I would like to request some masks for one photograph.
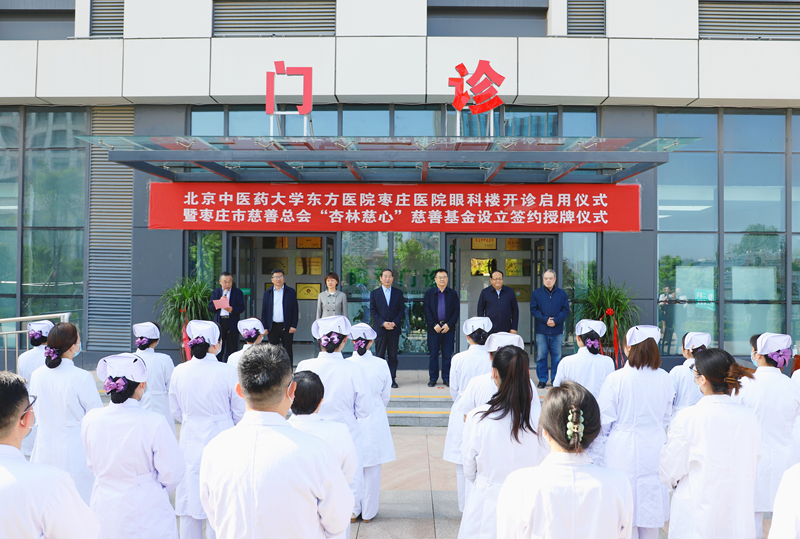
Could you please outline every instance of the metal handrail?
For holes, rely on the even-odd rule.
[[[30,316],[23,317],[5,318],[0,319],[0,329],[6,324],[37,321],[44,320],[59,319],[60,322],[69,322],[70,317],[70,313],[56,313]],[[27,329],[0,332],[0,338],[2,338],[4,353],[4,370],[8,370],[9,354],[8,339],[7,335],[18,335],[27,334]],[[20,351],[20,339],[15,337],[14,351],[15,357],[18,358]],[[26,351],[30,349],[30,344],[27,339],[23,339],[27,344]],[[18,371],[18,364],[15,370]]]

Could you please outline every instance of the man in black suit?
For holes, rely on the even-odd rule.
[[[266,329],[267,336],[271,344],[281,344],[286,350],[293,366],[293,335],[296,331],[298,323],[299,309],[296,291],[292,288],[284,284],[284,272],[280,269],[273,269],[271,279],[273,286],[263,295],[261,318],[263,324]]]
[[[229,356],[238,350],[239,335],[237,326],[240,318],[240,314],[244,311],[245,305],[243,292],[232,285],[232,274],[226,271],[221,273],[219,281],[220,287],[213,291],[209,305],[209,309],[213,314],[213,321],[220,326],[220,336],[223,346],[219,359],[223,362],[227,362]],[[217,309],[213,302],[222,298],[223,296],[227,297],[230,306],[224,309]]]
[[[370,293],[370,312],[373,327],[377,333],[377,337],[375,341],[376,350],[375,355],[387,360],[391,372],[393,388],[397,388],[396,377],[398,362],[397,356],[398,352],[401,327],[405,312],[404,296],[401,290],[392,286],[393,280],[393,272],[389,269],[383,269],[380,279],[382,285]]]
[[[498,270],[494,270],[490,277],[492,286],[482,290],[479,297],[476,317],[489,317],[493,323],[490,333],[504,332],[517,333],[519,318],[519,310],[516,295],[513,289],[503,285],[504,274]]]
[[[429,351],[429,380],[428,387],[434,387],[438,381],[439,371],[439,356],[440,350],[442,357],[442,379],[445,385],[449,387],[450,364],[454,349],[455,338],[459,316],[459,296],[452,288],[447,287],[448,281],[448,272],[444,269],[437,269],[434,275],[435,286],[426,291],[423,300],[423,304],[427,325],[427,340]]]

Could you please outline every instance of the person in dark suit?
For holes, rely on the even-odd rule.
[[[293,366],[293,336],[298,325],[299,309],[296,291],[292,288],[284,284],[284,272],[279,269],[273,269],[271,280],[274,286],[265,292],[262,302],[261,320],[267,332],[267,336],[271,344],[281,344],[286,350]]]
[[[492,328],[490,333],[504,332],[517,333],[519,318],[519,309],[515,291],[503,284],[504,274],[499,270],[494,270],[490,277],[492,286],[486,288],[481,291],[478,302],[477,316],[490,318],[492,322]]]
[[[223,344],[223,348],[219,358],[223,362],[227,362],[229,356],[238,350],[239,333],[237,327],[241,314],[245,308],[244,294],[241,290],[233,286],[232,274],[226,271],[221,273],[219,281],[220,287],[213,290],[208,309],[213,313],[213,320],[220,328],[220,337]],[[213,302],[222,298],[223,296],[227,296],[230,307],[224,309],[216,309]]]
[[[442,379],[445,385],[449,387],[450,364],[454,349],[456,330],[459,317],[459,296],[453,289],[448,287],[448,272],[444,269],[437,269],[434,275],[435,286],[426,291],[423,300],[423,306],[427,324],[427,340],[429,351],[429,380],[428,387],[434,387],[438,381],[439,371],[439,355],[441,350],[442,360]]]
[[[393,280],[393,273],[391,269],[383,269],[380,279],[382,285],[370,293],[370,312],[373,327],[377,333],[377,337],[375,341],[376,351],[376,356],[387,360],[391,373],[393,388],[397,388],[396,375],[398,363],[397,359],[402,322],[405,314],[405,300],[401,290],[392,286]]]

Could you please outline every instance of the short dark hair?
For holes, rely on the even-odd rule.
[[[504,277],[504,273],[500,270],[498,269],[494,269],[494,270],[490,272],[490,278],[495,274],[493,273],[498,273],[502,276],[500,277]]]
[[[435,278],[439,273],[443,273],[449,276],[449,274],[447,270],[443,268],[439,268],[433,273],[434,277]]]
[[[291,378],[291,372],[290,363],[287,351],[280,345],[263,343],[254,345],[244,352],[238,364],[238,378],[245,400],[256,409],[277,404],[282,400],[287,384],[287,380]]]
[[[291,408],[294,415],[309,415],[314,413],[319,406],[324,396],[324,386],[321,380],[317,374],[311,371],[303,371],[295,374],[293,379],[297,385],[295,391],[295,399]]]
[[[644,367],[648,367],[654,370],[661,366],[661,358],[658,346],[655,340],[650,337],[645,340],[630,347],[630,351],[628,355],[628,363],[633,367],[639,369]]]
[[[283,275],[285,275],[285,271],[279,268],[276,268],[272,270],[271,275],[273,278],[275,275],[275,274],[279,273]]]
[[[543,402],[540,418],[540,425],[548,434],[553,441],[566,451],[572,453],[583,452],[597,438],[601,430],[601,418],[599,406],[595,398],[590,391],[578,383],[567,380],[561,383],[561,387],[553,387],[546,395]],[[584,429],[583,436],[573,434],[571,438],[567,436],[567,424],[570,420],[573,413],[581,417]]]
[[[382,270],[380,274],[382,276],[385,272],[389,272],[392,276],[394,276],[393,271],[392,269],[386,268]]]
[[[337,273],[333,272],[328,272],[326,275],[324,280],[327,281],[327,279],[331,278],[335,280],[336,280],[337,284],[340,283],[340,279]]]
[[[108,393],[111,403],[120,404],[131,398],[138,387],[140,383],[124,378],[126,382],[126,388],[122,391],[115,390]],[[116,382],[121,378],[119,377],[112,377],[112,381]]]
[[[9,435],[14,425],[21,417],[24,410],[29,404],[28,397],[29,397],[25,379],[18,375],[9,371],[0,371],[0,436],[5,437]]]
[[[232,275],[231,273],[227,271],[224,271],[220,273],[220,278],[227,277],[232,277]]]

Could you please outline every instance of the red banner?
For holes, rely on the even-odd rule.
[[[149,225],[150,229],[258,231],[436,231],[457,232],[573,232],[640,231],[639,184],[532,184],[526,185],[460,184],[349,184],[299,183],[294,184],[232,183],[168,183],[150,182]]]

